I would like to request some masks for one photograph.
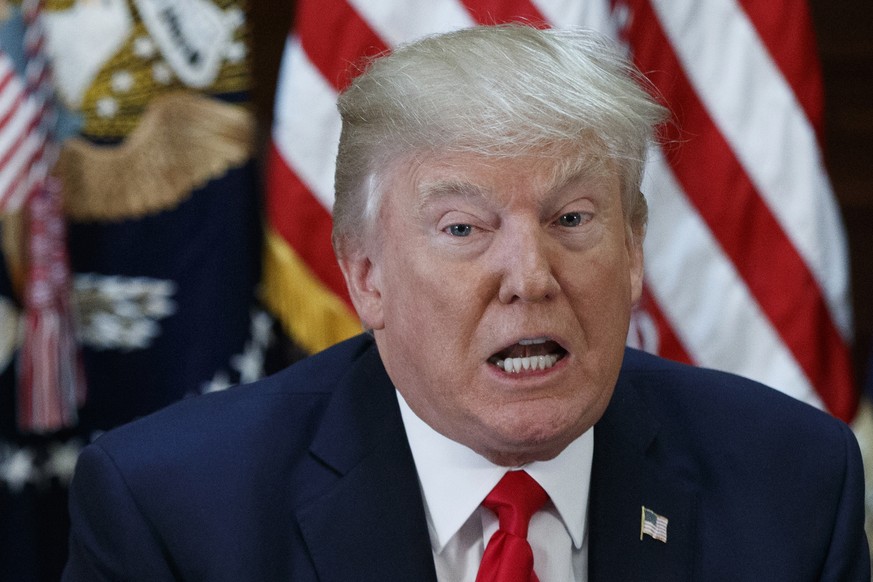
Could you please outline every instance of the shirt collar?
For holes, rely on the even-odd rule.
[[[442,435],[418,417],[410,408],[401,394],[396,392],[406,432],[418,474],[433,539],[437,540],[436,552],[440,552],[479,506],[484,498],[510,468],[495,465],[471,449]],[[546,491],[561,517],[576,549],[582,546],[586,524],[593,451],[593,427],[576,439],[556,457],[548,461],[530,463],[523,467]]]

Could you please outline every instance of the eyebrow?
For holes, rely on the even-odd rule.
[[[422,208],[435,199],[451,196],[458,196],[470,199],[487,199],[487,190],[477,185],[468,182],[449,180],[438,180],[427,184],[423,184],[419,190],[420,202]]]
[[[422,204],[426,204],[430,199],[451,196],[460,196],[466,198],[487,198],[488,189],[469,182],[449,180],[437,180],[420,186],[419,193],[422,200]],[[588,173],[584,163],[574,163],[568,166],[558,168],[554,173],[550,184],[546,190],[551,191],[557,191],[579,179],[585,179]]]

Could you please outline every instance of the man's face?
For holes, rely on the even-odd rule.
[[[584,174],[561,175],[554,160],[528,157],[496,161],[482,157],[450,155],[398,165],[385,180],[381,209],[369,247],[341,259],[359,315],[374,331],[379,352],[391,379],[414,411],[434,429],[502,465],[514,465],[553,457],[600,418],[610,399],[620,367],[632,304],[639,298],[642,282],[642,253],[639,237],[629,237],[622,210],[617,173],[598,180]]]

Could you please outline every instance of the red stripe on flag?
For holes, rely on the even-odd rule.
[[[696,94],[648,1],[633,1],[633,15],[627,34],[638,65],[673,107],[677,122],[664,125],[664,137],[669,146],[664,149],[667,159],[683,189],[697,208],[763,309],[832,413],[846,420],[853,418],[857,400],[853,385],[848,349],[832,321],[817,282],[758,193]]]
[[[285,162],[275,145],[271,144],[268,152],[266,186],[267,190],[270,194],[267,198],[267,216],[271,226],[294,250],[324,284],[353,309],[343,276],[332,250],[331,241],[332,220],[329,213],[312,195]]]
[[[750,0],[739,0],[740,4],[750,20],[791,88],[819,138],[819,145],[822,145],[823,128],[824,94],[821,70],[812,22],[806,2],[795,0],[769,0],[765,2]]]
[[[487,25],[514,22],[523,22],[541,28],[549,28],[549,23],[536,6],[529,0],[461,0],[466,9],[477,23]]]
[[[340,92],[356,74],[356,66],[362,63],[364,58],[386,52],[388,48],[356,11],[343,0],[323,0],[322,2],[302,1],[297,3],[296,29],[307,56],[328,82]]]

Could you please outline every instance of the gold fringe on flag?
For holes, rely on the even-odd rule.
[[[192,191],[225,174],[229,169],[240,166],[253,155],[255,139],[255,119],[248,109],[190,92],[177,92],[155,98],[141,118],[139,126],[119,146],[101,146],[80,138],[65,140],[55,172],[63,182],[64,208],[68,216],[75,221],[108,221],[136,218],[174,208],[190,196]]]
[[[287,334],[308,353],[314,353],[362,332],[360,320],[345,303],[320,282],[306,265],[280,236],[268,229],[266,233],[261,294],[262,301],[279,320]]]

